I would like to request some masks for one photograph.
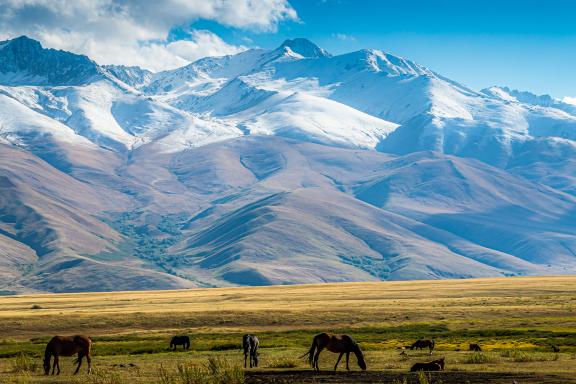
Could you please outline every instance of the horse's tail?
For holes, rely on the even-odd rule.
[[[301,356],[299,357],[302,358],[308,356],[308,360],[311,367],[312,366],[313,368],[313,364],[314,354],[317,347],[317,342],[316,337],[315,337],[312,342],[312,344],[308,352]]]
[[[247,334],[243,336],[243,343],[242,347],[245,355],[246,355],[250,352],[251,346],[250,338],[248,334]]]

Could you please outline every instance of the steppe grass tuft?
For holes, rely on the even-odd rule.
[[[38,369],[39,365],[38,361],[32,357],[27,354],[20,352],[15,358],[13,363],[12,372],[15,373],[34,373]]]
[[[175,373],[171,372],[161,365],[157,374],[159,384],[244,384],[245,380],[243,369],[240,366],[231,364],[226,359],[218,357],[210,357],[204,364],[200,364],[192,362],[186,362],[179,364]]]

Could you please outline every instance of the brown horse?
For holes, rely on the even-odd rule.
[[[445,360],[446,359],[442,358],[440,359],[424,363],[416,363],[411,367],[410,372],[425,371],[443,371],[445,367]]]
[[[415,342],[409,347],[411,350],[428,348],[429,350],[429,354],[431,355],[433,350],[435,346],[435,344],[433,340],[425,339],[420,339]]]
[[[429,362],[425,363],[416,363],[410,368],[410,372],[427,371],[440,371],[441,369],[440,365],[438,363],[432,362]]]
[[[77,336],[54,336],[48,343],[45,350],[44,365],[45,374],[48,375],[50,370],[50,361],[52,356],[54,356],[54,362],[52,368],[52,376],[57,368],[57,374],[60,374],[59,360],[59,356],[72,356],[78,353],[78,357],[74,362],[78,365],[74,374],[78,373],[84,357],[86,357],[88,365],[88,373],[91,373],[91,357],[90,355],[92,340],[89,336],[75,335]]]
[[[310,350],[305,354],[302,357],[308,356],[311,367],[318,371],[319,371],[318,361],[319,356],[323,349],[326,349],[331,352],[340,354],[334,367],[335,371],[343,355],[346,354],[346,369],[350,371],[349,364],[349,356],[352,351],[356,356],[358,365],[362,370],[366,370],[366,365],[362,351],[356,341],[351,337],[347,335],[335,335],[327,333],[321,333],[314,336]]]
[[[481,347],[477,344],[473,343],[474,344],[469,344],[469,351],[480,352],[482,351]]]

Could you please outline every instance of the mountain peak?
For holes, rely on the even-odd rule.
[[[293,52],[298,54],[304,57],[309,58],[331,57],[331,54],[326,51],[315,44],[309,40],[304,38],[296,38],[294,39],[288,39],[283,42],[279,49],[289,48]]]
[[[40,42],[24,35],[16,38],[0,42],[0,84],[9,85],[79,85],[88,83],[96,76],[100,74],[100,70],[97,64],[84,55],[79,55],[65,51],[47,48],[43,48]]]
[[[6,45],[10,44],[21,45],[26,45],[40,49],[42,48],[42,47],[39,41],[32,39],[25,35],[21,35],[21,36],[8,40],[2,42],[0,43],[5,43]]]

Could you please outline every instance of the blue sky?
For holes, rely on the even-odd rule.
[[[214,22],[199,21],[192,24],[193,28],[209,29],[231,44],[254,45],[271,49],[289,37],[306,37],[335,54],[363,48],[376,48],[412,59],[440,73],[474,88],[481,88],[493,85],[503,85],[561,97],[576,96],[576,1],[570,0],[523,1],[511,0],[492,1],[442,0],[382,1],[372,0],[291,0],[290,4],[298,14],[298,21],[286,20],[279,23],[276,32],[247,31],[223,26]]]
[[[412,59],[448,77],[477,89],[493,85],[503,85],[558,97],[576,97],[576,0],[313,0],[172,0],[154,1],[132,0],[62,0],[52,1],[40,0],[12,1],[0,0],[0,40],[26,35],[39,41],[45,46],[85,54],[101,64],[137,65],[155,72],[179,67],[203,57],[233,54],[250,47],[274,48],[287,38],[306,37],[335,54],[366,48],[375,48]]]

